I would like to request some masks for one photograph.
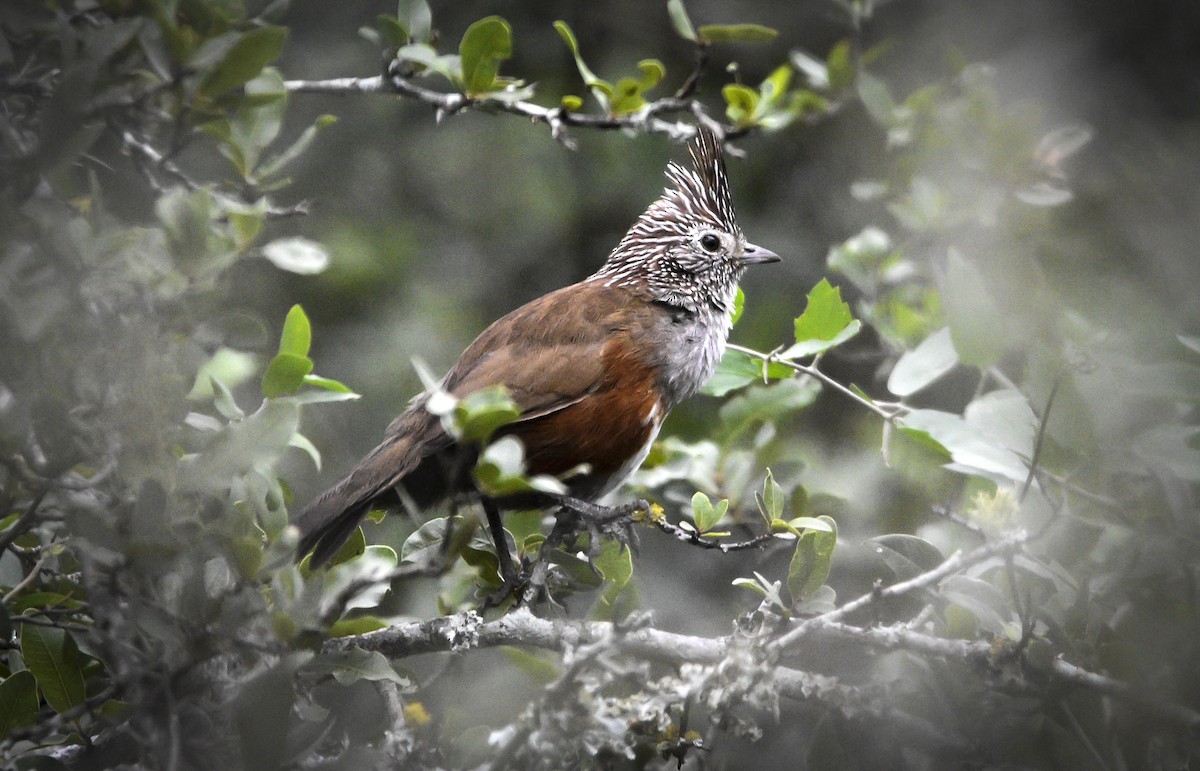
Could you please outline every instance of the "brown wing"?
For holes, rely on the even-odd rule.
[[[506,385],[522,412],[522,421],[542,416],[574,404],[597,389],[605,379],[605,344],[630,324],[631,303],[638,302],[629,289],[603,286],[601,282],[587,282],[556,291],[518,309],[489,326],[463,353],[444,381],[445,388],[459,398],[495,384]]]

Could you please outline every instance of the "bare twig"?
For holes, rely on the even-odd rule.
[[[685,528],[670,522],[664,517],[650,517],[649,521],[661,531],[673,536],[682,542],[702,548],[716,550],[727,553],[752,549],[761,549],[775,537],[773,533],[765,533],[748,539],[744,541],[727,542],[705,537],[696,530]]]

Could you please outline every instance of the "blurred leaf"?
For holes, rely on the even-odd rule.
[[[1196,353],[1200,353],[1200,336],[1194,336],[1179,334],[1175,336],[1180,343],[1190,350]]]
[[[942,302],[955,347],[961,361],[965,364],[983,366],[996,362],[1007,348],[1004,332],[1008,325],[994,300],[988,284],[981,272],[954,249],[949,249],[945,279],[942,295]]]
[[[721,432],[726,444],[752,427],[765,422],[776,422],[790,413],[811,405],[820,391],[820,384],[812,380],[787,379],[768,386],[757,386],[746,389],[743,393],[727,402],[720,410]]]
[[[837,345],[854,336],[861,327],[861,323],[853,318],[848,304],[842,300],[840,288],[832,287],[824,277],[809,293],[805,310],[795,321],[795,338],[797,342],[780,356],[784,358],[798,358],[822,352]]]
[[[27,668],[34,677],[46,701],[55,712],[61,714],[82,703],[86,695],[86,686],[74,644],[65,631],[59,629],[22,624],[20,639],[22,657]]]
[[[955,574],[946,578],[941,585],[941,594],[946,600],[966,609],[974,615],[980,626],[998,636],[1004,635],[1006,623],[1011,614],[1002,595],[991,583],[961,574]]]
[[[520,418],[521,411],[507,389],[502,384],[485,388],[470,394],[457,402],[454,412],[454,420],[460,432],[461,440],[469,442],[485,442],[499,428]]]
[[[897,362],[888,380],[887,387],[895,395],[905,397],[921,390],[939,379],[957,365],[958,361],[949,329],[944,327],[928,337],[913,350],[905,352]]]
[[[695,42],[697,39],[696,31],[683,3],[682,0],[668,0],[667,6],[670,19],[674,30],[684,39]]]
[[[512,54],[512,41],[511,28],[507,21],[498,16],[489,16],[470,25],[463,36],[459,47],[464,91],[469,95],[483,94],[494,89],[500,63],[510,58]]]
[[[697,31],[699,39],[709,44],[729,42],[767,42],[778,36],[778,31],[769,27],[757,24],[745,23],[747,24],[719,25],[701,25]]]
[[[831,568],[831,559],[837,540],[837,530],[835,520],[823,515],[818,518],[828,524],[828,531],[808,530],[797,539],[796,547],[789,565],[787,586],[794,605],[810,597],[825,583]]]
[[[263,256],[277,267],[283,270],[300,275],[313,275],[323,272],[329,264],[329,257],[321,244],[302,237],[288,237],[275,240],[262,247]]]
[[[484,494],[494,497],[502,497],[517,493],[537,491],[566,494],[568,489],[557,479],[544,475],[526,477],[524,466],[524,449],[519,439],[511,436],[505,436],[490,444],[481,454],[474,470],[474,478]]]
[[[330,566],[340,565],[355,559],[364,554],[367,546],[364,532],[362,527],[356,527],[347,539],[329,561]]]
[[[358,635],[388,627],[389,623],[380,617],[371,615],[363,615],[340,619],[330,626],[328,634],[330,638]]]
[[[397,17],[386,14],[381,14],[376,17],[376,28],[377,32],[372,42],[384,48],[397,49],[408,42],[409,32]],[[368,30],[360,29],[360,34]]]
[[[424,42],[430,39],[432,28],[432,13],[426,0],[399,0],[397,7],[397,18],[401,25],[407,30],[409,35],[414,42]]]
[[[731,313],[730,320],[731,325],[736,325],[743,313],[744,309],[745,297],[744,292],[740,286],[738,286],[735,293],[734,300],[733,309]]]
[[[350,685],[361,680],[391,682],[404,687],[410,686],[411,682],[406,678],[398,674],[383,654],[377,651],[369,651],[358,647],[339,651],[324,652],[303,665],[299,670],[300,674],[309,676],[330,675],[341,685]]]
[[[36,721],[38,713],[37,680],[29,670],[15,672],[0,683],[0,737],[7,737],[12,730],[31,725]]]
[[[893,117],[896,107],[884,83],[879,79],[865,71],[859,71],[856,81],[858,96],[870,116],[880,125],[887,126],[893,122]]]
[[[265,66],[280,56],[287,36],[287,28],[267,26],[251,30],[238,37],[219,64],[205,75],[201,83],[201,92],[210,97],[215,97],[240,86],[259,75]]]
[[[865,544],[882,558],[893,573],[897,582],[907,580],[935,568],[944,562],[945,558],[939,549],[924,539],[910,534],[890,534],[868,539]]]
[[[501,650],[509,662],[539,685],[546,685],[558,679],[562,673],[562,668],[557,658],[551,651],[532,651],[512,646],[501,646]]]
[[[828,55],[826,62],[830,87],[837,91],[850,87],[855,81],[855,69],[851,52],[851,44],[849,40],[843,40],[835,44]]]
[[[336,117],[331,115],[322,115],[310,126],[306,128],[296,140],[285,150],[257,168],[257,176],[261,179],[267,179],[277,175],[298,158],[307,150],[320,130],[336,122]]]
[[[608,539],[602,544],[600,553],[594,560],[593,565],[607,583],[599,594],[591,616],[615,621],[621,619],[634,609],[636,594],[631,580],[633,575],[632,555],[628,546],[614,539]]]
[[[1133,441],[1133,452],[1158,473],[1165,471],[1183,480],[1190,482],[1200,482],[1200,450],[1195,449],[1195,441],[1200,432],[1200,427],[1175,424],[1164,424],[1141,433]]]
[[[233,725],[244,768],[267,769],[278,769],[285,759],[289,717],[295,696],[293,679],[294,665],[292,657],[286,659],[252,678],[243,685],[232,705]]]

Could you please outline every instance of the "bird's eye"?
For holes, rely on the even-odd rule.
[[[720,239],[714,233],[707,233],[701,237],[699,242],[701,246],[706,252],[715,253],[719,250],[721,243]]]

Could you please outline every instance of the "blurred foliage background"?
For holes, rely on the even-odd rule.
[[[761,529],[755,496],[777,479],[791,516],[832,516],[839,544],[806,603],[759,604],[750,575],[787,582],[795,550],[701,551],[649,530],[632,565],[637,601],[660,630],[710,637],[812,612],[938,565],[944,556],[1025,528],[1037,536],[1017,567],[996,558],[928,597],[881,602],[852,620],[865,627],[902,621],[947,641],[994,644],[997,657],[926,657],[813,633],[786,663],[847,684],[779,708],[777,691],[699,670],[652,682],[646,670],[581,666],[577,711],[548,685],[571,670],[560,658],[500,650],[396,661],[312,653],[318,639],[477,605],[471,569],[404,581],[346,604],[353,581],[387,574],[397,555],[369,549],[323,577],[291,566],[285,516],[352,466],[421,386],[412,358],[442,373],[484,325],[520,304],[590,274],[663,185],[663,168],[684,149],[663,135],[569,128],[575,151],[518,117],[470,110],[437,120],[430,106],[385,94],[289,94],[282,82],[381,74],[387,61],[358,30],[397,8],[377,3],[11,2],[2,11],[0,286],[0,544],[3,758],[28,769],[139,764],[155,768],[386,767],[390,763],[475,765],[504,745],[518,762],[653,765],[669,738],[688,734],[678,693],[701,694],[691,725],[715,751],[684,753],[693,766],[804,763],[810,767],[1185,767],[1194,760],[1200,641],[1196,579],[1200,315],[1195,238],[1200,196],[1200,12],[1194,2],[931,0],[686,3],[695,23],[757,22],[780,32],[769,42],[715,44],[697,94],[713,116],[736,121],[721,92],[731,80],[755,88],[788,62],[823,106],[736,138],[729,171],[746,235],[785,258],[745,277],[745,309],[731,340],[763,353],[793,343],[793,321],[822,276],[836,285],[865,330],[822,356],[822,372],[867,394],[858,402],[828,387],[787,407],[780,384],[697,398],[672,413],[653,466],[633,481],[676,521],[695,516],[694,490],[729,500],[737,538]],[[696,47],[676,34],[664,3],[431,3],[444,51],[477,19],[499,13],[512,26],[514,49],[502,72],[535,83],[540,104],[587,92],[553,22],[568,21],[591,68],[608,79],[637,74],[640,59],[659,58],[667,77],[647,98],[667,97],[692,70]],[[252,183],[231,160],[277,119],[283,123],[265,158],[304,137],[308,150]],[[278,353],[305,358],[364,397],[345,401],[336,385],[288,380],[274,393],[257,378]],[[1115,700],[1052,677],[1056,656],[1133,685],[1145,701]],[[896,379],[896,362],[948,326],[952,367],[910,358],[911,391]],[[397,515],[366,526],[366,541],[400,550],[419,524]],[[312,346],[277,347],[280,325],[296,303],[311,321]],[[250,34],[244,72],[230,76],[227,44]],[[143,139],[201,186],[193,191],[136,143]],[[296,267],[322,248],[330,258],[324,272]],[[891,410],[902,395],[905,411],[887,422],[863,403]],[[588,612],[593,593],[568,602],[573,617]],[[228,394],[196,372],[237,383]]]

